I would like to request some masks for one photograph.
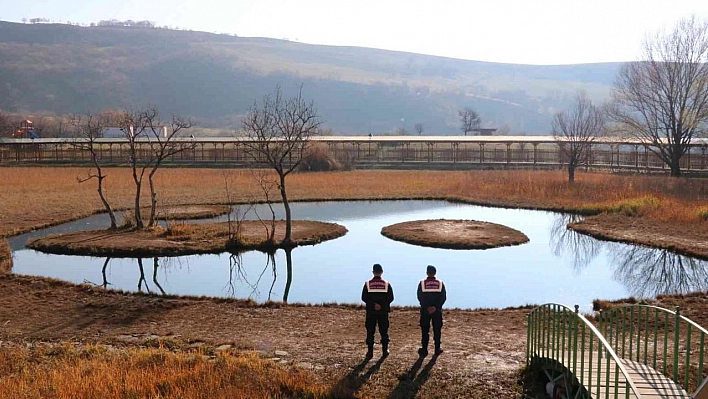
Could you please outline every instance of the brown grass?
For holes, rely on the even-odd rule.
[[[28,247],[45,252],[59,254],[122,257],[178,256],[191,254],[220,253],[228,251],[236,252],[254,249],[267,250],[277,248],[277,244],[268,241],[269,235],[261,221],[243,221],[240,225],[238,237],[231,237],[228,223],[188,224],[175,224],[166,229],[159,227],[141,230],[124,229],[110,230],[80,231],[37,238],[28,242]],[[292,226],[292,239],[296,245],[311,245],[342,236],[348,231],[345,227],[332,223],[314,221],[296,220]],[[283,240],[285,232],[285,222],[276,221],[275,238],[278,243]]]
[[[9,273],[12,268],[12,254],[10,246],[6,239],[0,239],[0,274],[5,273]]]
[[[318,383],[311,373],[302,370],[282,368],[270,361],[254,355],[235,355],[221,352],[212,358],[198,353],[174,353],[164,349],[136,349],[120,350],[99,346],[74,347],[70,345],[36,346],[30,349],[16,347],[0,349],[0,398],[54,398],[58,399],[105,398],[272,398],[286,398],[290,397],[319,398],[327,397],[327,388]]]
[[[232,210],[230,206],[220,205],[186,205],[184,206],[172,206],[158,207],[156,210],[158,220],[184,220],[207,219],[228,214]],[[149,214],[149,208],[147,208],[146,214]]]
[[[347,171],[341,172],[304,173],[291,175],[288,180],[289,197],[293,200],[400,199],[450,199],[492,205],[573,211],[591,214],[606,211],[626,211],[652,220],[702,224],[708,190],[708,181],[697,179],[677,179],[664,176],[626,176],[606,174],[579,174],[575,184],[568,184],[564,172],[527,171]],[[5,168],[0,178],[0,235],[6,236],[100,212],[102,208],[93,184],[76,184],[75,176],[85,174],[85,170],[78,168]],[[224,180],[227,175],[233,187],[239,187],[232,200],[242,202],[265,199],[250,170],[186,169],[163,169],[157,176],[158,196],[168,205],[191,204],[225,204]],[[128,168],[112,168],[107,170],[107,195],[116,207],[124,209],[131,205],[133,189]]]

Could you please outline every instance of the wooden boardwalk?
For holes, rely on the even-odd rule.
[[[691,399],[690,395],[679,385],[659,372],[648,366],[640,363],[623,359],[623,365],[627,371],[630,378],[637,388],[639,393],[643,399],[674,398]],[[580,381],[590,394],[592,398],[600,399],[605,398],[626,398],[627,387],[621,372],[616,376],[615,370],[618,370],[612,361],[608,371],[605,358],[601,364],[601,378],[598,385],[596,374],[598,367],[597,360],[591,366],[588,361],[589,353],[584,356],[586,360],[582,366],[583,374],[574,376]],[[572,370],[572,362],[569,358],[562,363],[567,370]],[[630,390],[628,398],[638,398]],[[578,360],[577,371],[581,370],[581,365]],[[617,380],[617,392],[615,392],[615,380]],[[560,363],[558,359],[552,359]]]

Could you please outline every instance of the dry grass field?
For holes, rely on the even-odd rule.
[[[287,180],[289,197],[293,200],[395,199],[411,198],[452,199],[493,205],[574,211],[592,214],[604,211],[614,211],[657,221],[702,224],[708,212],[704,201],[708,196],[708,181],[700,179],[674,179],[667,176],[629,176],[605,174],[579,174],[576,184],[567,184],[564,172],[525,171],[384,171],[363,171],[303,173],[291,175]],[[3,168],[0,179],[0,236],[7,236],[88,215],[102,210],[94,183],[77,184],[76,177],[86,175],[86,168],[31,168]],[[165,168],[157,174],[158,198],[161,206],[227,203],[226,182],[231,185],[231,200],[244,202],[264,199],[253,172],[245,170]],[[107,196],[116,208],[128,208],[132,203],[134,190],[129,168],[107,169]],[[145,205],[149,201],[145,192]]]
[[[145,348],[120,350],[104,346],[74,346],[70,344],[24,347],[8,347],[0,351],[0,398],[45,398],[68,399],[111,398],[202,398],[214,399],[225,398],[261,399],[294,397],[305,398],[325,398],[327,393],[324,385],[314,382],[311,373],[303,370],[287,369],[253,354],[234,355],[226,351],[210,355],[196,351],[189,353],[175,353],[161,348]]]

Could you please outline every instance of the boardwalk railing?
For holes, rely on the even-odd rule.
[[[599,329],[621,358],[646,365],[663,374],[678,384],[688,392],[695,392],[691,397],[696,397],[700,388],[706,381],[705,359],[706,337],[708,331],[689,319],[681,315],[678,307],[673,311],[660,307],[645,305],[628,305],[600,311]]]
[[[556,363],[572,374],[579,386],[575,389],[566,383],[567,397],[620,398],[643,398],[622,361],[595,325],[578,312],[578,305],[573,309],[561,304],[547,303],[537,307],[528,314],[527,349],[527,364],[545,366]]]
[[[555,139],[547,136],[383,136],[370,138],[363,136],[317,136],[312,139],[314,144],[324,148],[341,163],[357,167],[424,168],[430,167],[443,168],[563,168],[568,162]],[[618,138],[602,138],[593,142],[590,147],[588,158],[581,168],[653,172],[669,171],[657,153],[655,146]],[[80,139],[63,138],[53,139],[10,139],[0,138],[0,164],[46,163],[78,164],[91,162],[91,154],[77,145]],[[188,138],[182,137],[174,140],[191,142],[193,148],[166,159],[166,163],[181,164],[227,164],[234,167],[247,166],[260,162],[250,155],[243,144],[243,138],[229,137],[208,137]],[[708,173],[708,139],[695,139],[687,146],[687,151],[680,161],[682,171],[690,173]],[[100,138],[95,141],[99,162],[110,164],[124,164],[130,155],[127,139],[113,138]],[[149,151],[150,140],[141,139],[137,141],[138,151]]]

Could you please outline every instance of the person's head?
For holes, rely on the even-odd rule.
[[[383,273],[383,269],[381,265],[377,263],[378,264],[374,264],[373,267],[372,271],[375,276],[381,276]]]
[[[426,269],[426,272],[427,276],[432,277],[434,277],[436,274],[436,270],[435,266],[432,265],[428,265]]]

